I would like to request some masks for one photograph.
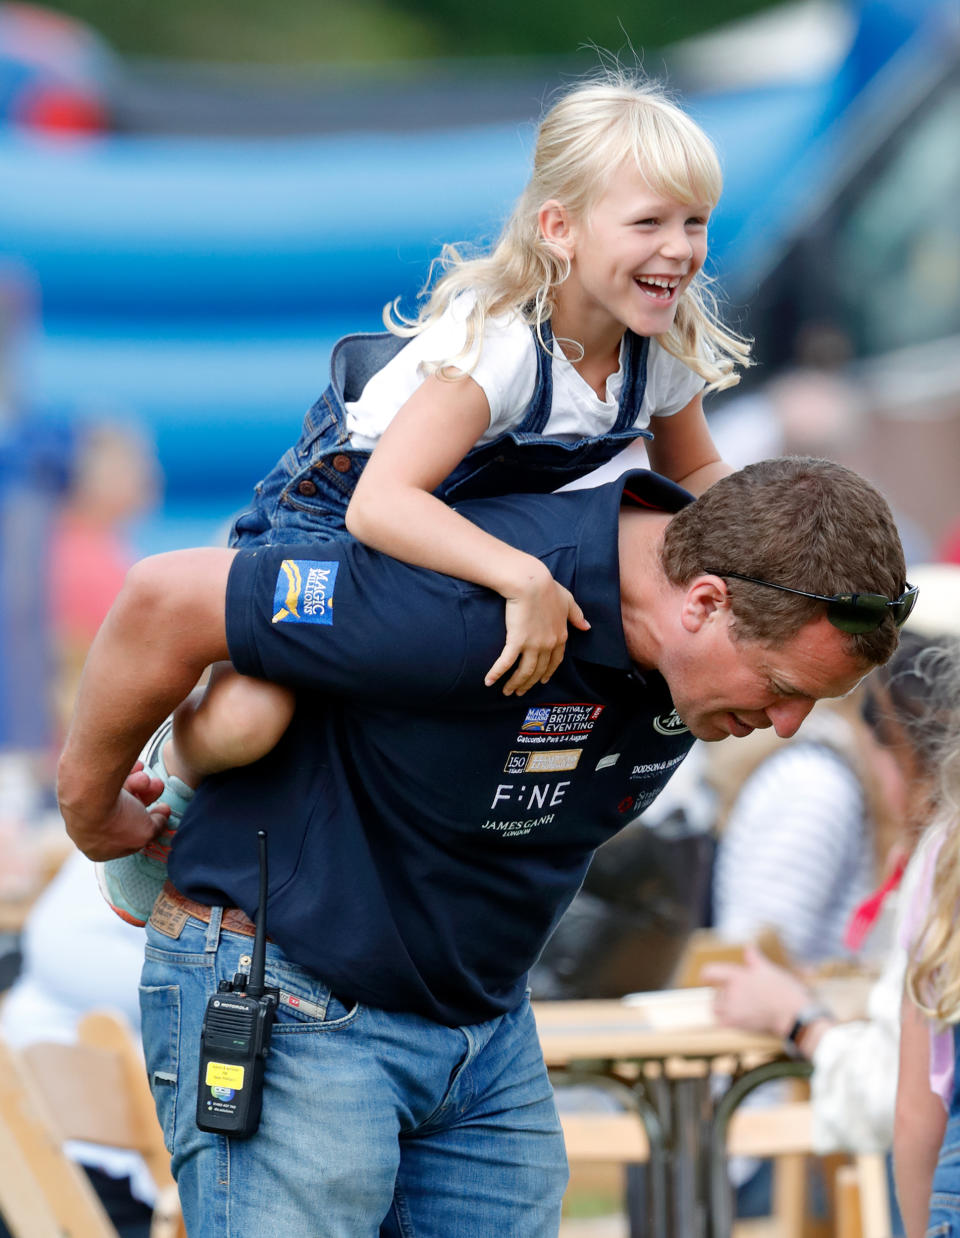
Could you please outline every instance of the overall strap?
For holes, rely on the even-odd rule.
[[[628,329],[624,338],[623,361],[624,371],[622,388],[619,399],[617,420],[607,433],[616,434],[633,428],[643,399],[646,385],[649,338],[638,336]],[[552,371],[554,339],[549,319],[539,324],[543,343],[538,336],[536,324],[531,325],[537,363],[537,377],[535,389],[522,421],[516,428],[519,434],[542,434],[549,418],[552,405]]]
[[[639,337],[628,329],[624,338],[623,361],[624,372],[617,419],[610,432],[614,434],[630,429],[636,421],[645,392],[647,373],[647,364],[650,341],[648,337]]]
[[[549,418],[552,406],[552,370],[554,339],[549,319],[540,323],[540,333],[538,337],[537,324],[531,324],[530,329],[532,334],[537,365],[537,375],[535,389],[521,422],[516,428],[516,433],[541,435]]]
[[[359,398],[368,380],[398,354],[409,340],[386,332],[358,333],[342,337],[334,347],[331,359],[331,383],[341,405]]]

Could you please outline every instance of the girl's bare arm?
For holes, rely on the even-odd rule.
[[[894,1130],[894,1170],[897,1195],[907,1238],[922,1238],[926,1231],[933,1177],[946,1124],[946,1113],[941,1099],[930,1090],[929,1067],[929,1023],[905,992],[901,1007],[901,1034]]]
[[[562,658],[568,623],[588,627],[572,595],[555,581],[544,564],[478,528],[431,493],[473,447],[489,425],[490,408],[482,388],[468,375],[449,380],[429,376],[399,411],[376,446],[359,481],[347,513],[347,528],[361,541],[396,558],[490,588],[507,599],[507,644],[485,679],[491,685],[520,657],[519,665],[504,687],[504,693],[521,692],[550,676]]]
[[[134,566],[92,645],[83,671],[74,712],[58,768],[58,798],[69,836],[91,859],[103,860],[132,853],[148,842],[162,825],[162,816],[148,811],[141,800],[123,787],[143,744],[166,715],[187,696],[207,666],[228,657],[224,616],[227,576],[235,552],[221,549],[196,549],[155,556]]]
[[[651,418],[651,427],[655,435],[647,449],[650,466],[657,472],[682,486],[695,495],[700,495],[717,480],[733,471],[721,458],[712,439],[703,410],[699,393],[687,406],[670,416]]]

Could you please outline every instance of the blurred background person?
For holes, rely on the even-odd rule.
[[[76,446],[69,464],[65,495],[52,521],[47,569],[47,584],[55,663],[53,690],[56,717],[62,732],[69,717],[82,665],[90,644],[120,588],[136,553],[129,533],[132,522],[154,508],[160,495],[160,477],[154,449],[139,431],[115,422],[91,422],[78,430]]]
[[[143,960],[143,933],[118,919],[104,902],[97,887],[92,862],[75,850],[35,903],[21,932],[22,970],[0,1005],[0,1035],[15,1049],[34,1042],[73,1043],[79,1021],[91,1011],[108,1009],[120,1014],[138,1036],[139,1032],[138,980]],[[73,1141],[65,1149],[85,1169],[122,1238],[148,1238],[155,1191],[151,1177],[137,1153]],[[9,1237],[0,1217],[0,1238]]]
[[[782,742],[762,731],[749,738],[751,751],[741,754],[710,753],[709,777],[720,792],[719,837],[712,886],[712,923],[719,936],[731,941],[753,941],[763,929],[773,929],[791,958],[805,967],[848,954],[843,935],[854,908],[874,889],[893,843],[898,822],[887,789],[878,782],[872,737],[860,715],[860,696],[843,701],[819,704],[792,740]]]
[[[924,631],[906,629],[892,662],[869,677],[865,685],[863,716],[876,740],[878,760],[873,773],[890,809],[897,811],[899,829],[883,884],[872,898],[863,902],[847,927],[843,942],[848,955],[858,948],[871,966],[880,963],[880,972],[867,997],[865,1018],[840,1022],[800,972],[774,965],[757,950],[748,950],[745,965],[715,964],[703,976],[716,986],[715,1011],[722,1022],[785,1037],[792,1052],[813,1061],[811,1081],[815,1146],[821,1151],[887,1152],[892,1144],[900,997],[906,965],[906,952],[899,940],[898,921],[923,868],[923,854],[916,846],[938,805],[939,754],[960,704],[960,679],[942,675],[944,651],[956,648],[956,613],[949,632],[924,629],[929,617],[916,616]],[[941,618],[934,599],[929,597],[930,615]],[[771,803],[771,825],[780,810]],[[911,858],[904,868],[899,856]]]

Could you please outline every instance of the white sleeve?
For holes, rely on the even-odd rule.
[[[643,411],[649,416],[669,416],[683,409],[706,386],[706,380],[663,349],[655,339],[651,339],[648,351],[646,385],[642,406]]]
[[[531,329],[518,315],[512,313],[486,319],[479,348],[475,343],[468,353],[455,361],[456,354],[463,349],[466,336],[465,319],[474,299],[467,294],[458,298],[439,320],[414,340],[420,379],[426,374],[425,363],[453,361],[484,390],[490,409],[490,425],[479,441],[488,441],[521,423],[535,388],[537,371],[536,347]]]
[[[825,938],[843,918],[843,908],[856,899],[855,879],[863,851],[864,805],[862,789],[854,773],[834,751],[822,745],[797,743],[770,756],[749,776],[736,800],[720,840],[714,876],[715,925],[719,934],[732,941],[751,940],[764,925],[776,929],[789,953],[799,962],[812,962],[838,953],[842,943]]]
[[[811,1098],[813,1114],[813,1146],[818,1155],[847,1149],[860,1154],[888,1151],[892,1144],[898,1068],[900,992],[891,982],[884,1017],[836,1024],[824,1033],[814,1053],[811,1081]],[[900,986],[905,965],[905,952],[897,948]]]
[[[534,392],[537,373],[536,346],[531,328],[516,316],[487,319],[479,355],[470,375],[484,391],[490,407],[490,427],[480,440],[487,441],[516,426],[521,422]]]

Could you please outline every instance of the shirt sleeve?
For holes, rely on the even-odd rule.
[[[531,328],[514,314],[488,320],[485,326],[482,343],[471,376],[483,389],[490,407],[490,426],[480,441],[488,441],[517,426],[523,419],[535,388],[537,372],[536,346]]]
[[[900,1010],[906,964],[906,952],[896,941],[892,942],[881,973],[869,992],[866,1018],[834,1025],[824,1032],[813,1056],[814,1071],[811,1080],[814,1148],[820,1154],[852,1149],[862,1153],[887,1151],[892,1143],[898,1067]],[[898,921],[903,915],[903,884],[897,898]]]
[[[905,874],[902,886],[904,901],[903,911],[899,929],[899,943],[905,951],[912,952],[917,944],[929,910],[937,857],[943,841],[943,832],[939,826],[934,826],[924,837],[918,845],[907,872],[915,871],[915,875],[908,888]]]
[[[651,339],[647,362],[647,380],[642,407],[649,416],[670,416],[684,408],[706,385],[705,379],[666,351],[655,339]]]
[[[294,546],[274,546],[238,551],[231,569],[226,596],[227,641],[233,664],[241,673],[283,684],[303,692],[316,691],[367,700],[404,701],[412,707],[443,701],[452,692],[467,663],[466,621],[460,581],[399,562],[348,541]],[[470,644],[483,660],[485,620],[473,605],[470,614],[479,629]]]

